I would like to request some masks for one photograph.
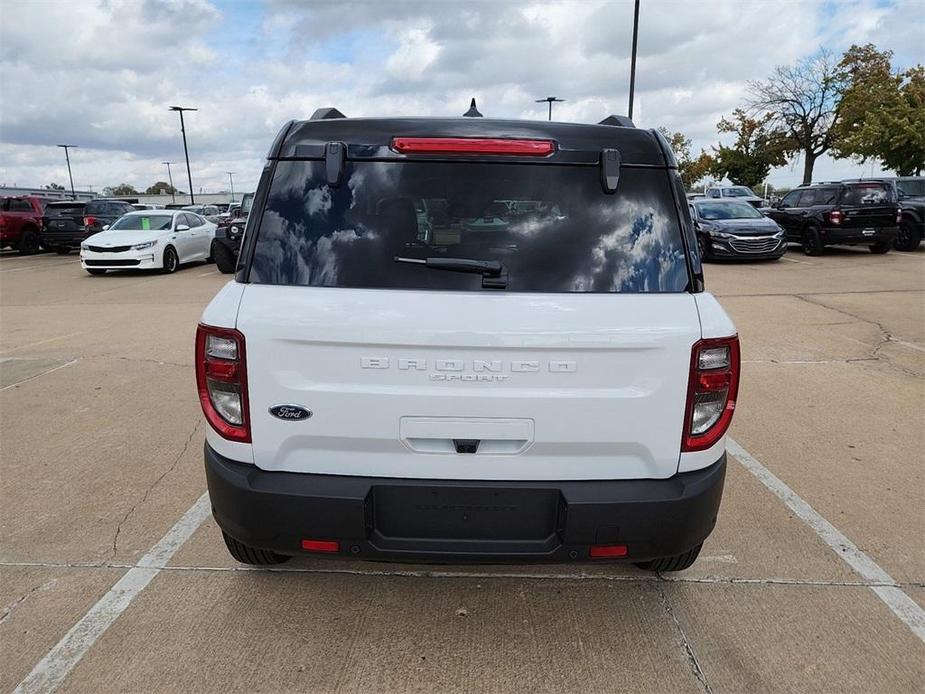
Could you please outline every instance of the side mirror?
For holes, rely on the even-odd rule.
[[[102,227],[102,230],[105,231],[109,229],[110,227],[111,226],[107,224]]]
[[[175,230],[179,232],[182,231],[186,231],[190,229],[190,227],[186,224],[178,224]]]

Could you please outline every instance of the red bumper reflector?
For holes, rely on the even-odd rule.
[[[397,137],[392,139],[392,148],[399,153],[444,154],[468,154],[534,156],[541,157],[551,155],[555,150],[555,142],[548,140],[505,139],[481,138],[435,138]]]
[[[335,553],[339,552],[339,542],[335,541],[323,540],[303,539],[301,542],[302,549],[307,551],[327,553]]]
[[[606,558],[625,557],[628,553],[628,549],[626,545],[591,545],[589,554],[590,558]]]

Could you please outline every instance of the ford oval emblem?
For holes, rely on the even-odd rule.
[[[284,404],[269,407],[269,412],[275,417],[284,420],[303,420],[312,417],[312,412],[298,405]]]

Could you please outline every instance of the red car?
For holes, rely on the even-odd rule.
[[[0,248],[10,247],[18,250],[20,254],[24,255],[37,253],[40,248],[43,211],[49,200],[38,196],[0,197]]]

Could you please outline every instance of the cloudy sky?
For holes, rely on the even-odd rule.
[[[308,116],[319,106],[334,105],[350,116],[460,115],[474,95],[486,117],[546,118],[546,107],[533,99],[555,94],[568,100],[555,109],[556,120],[596,122],[609,113],[625,113],[633,12],[631,0],[579,0],[558,2],[439,0],[300,1],[140,0],[36,0],[17,2],[2,0],[6,8],[0,28],[0,185],[39,186],[52,181],[68,185],[61,143],[78,144],[71,157],[76,188],[96,190],[125,181],[141,189],[166,178],[163,160],[174,161],[174,183],[187,189],[178,119],[166,109],[172,103],[199,108],[186,119],[195,191],[227,190],[227,171],[234,171],[236,190],[253,189],[267,148],[283,122]],[[715,123],[743,101],[746,80],[764,77],[775,65],[791,63],[825,45],[837,53],[853,43],[871,42],[894,51],[898,67],[925,62],[925,0],[765,0],[642,0],[635,122],[643,128],[663,126],[688,133],[697,149],[716,142]],[[856,162],[821,160],[816,166],[816,179],[857,175],[863,170]],[[798,184],[801,167],[786,166],[772,172],[772,183]]]

